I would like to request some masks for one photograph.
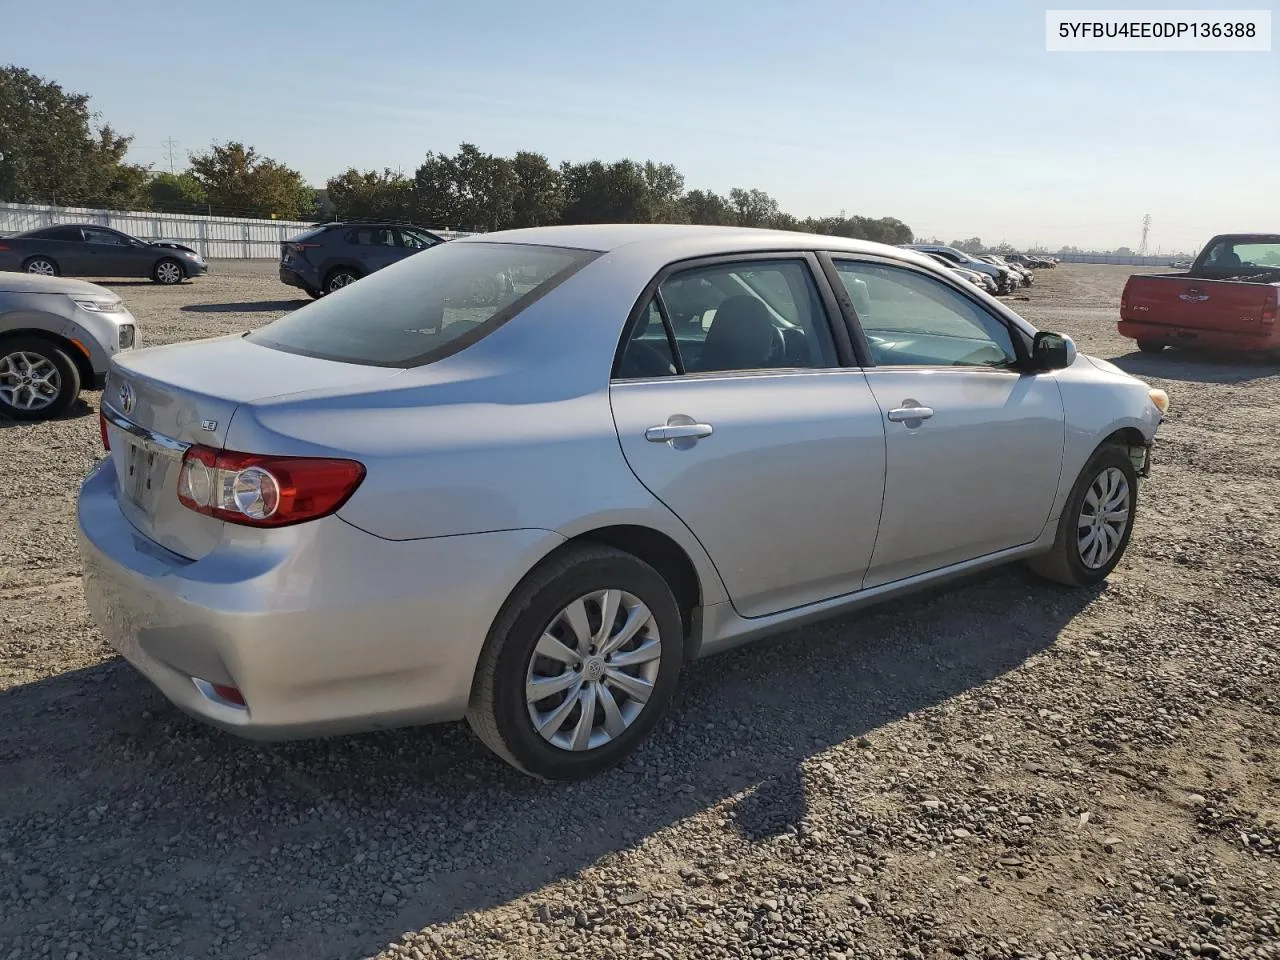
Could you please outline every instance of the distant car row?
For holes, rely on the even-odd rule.
[[[1019,254],[1013,254],[1005,256],[993,254],[977,255],[969,254],[954,247],[938,244],[902,244],[904,248],[919,251],[929,256],[962,278],[994,295],[1010,294],[1022,287],[1030,286],[1033,282],[1033,269],[1056,266],[1056,260],[1048,257],[1031,257]]]

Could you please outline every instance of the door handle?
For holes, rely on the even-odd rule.
[[[713,428],[710,424],[692,423],[671,423],[649,427],[645,432],[646,440],[656,443],[668,442],[682,440],[696,440],[711,436],[713,432]]]
[[[892,422],[902,422],[921,421],[931,418],[934,414],[933,409],[925,406],[906,406],[892,409],[887,414],[887,419]]]

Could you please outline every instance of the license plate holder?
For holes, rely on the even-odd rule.
[[[148,510],[152,501],[155,467],[158,458],[154,451],[146,449],[143,445],[130,440],[127,445],[126,458],[126,471],[122,483],[123,491],[127,499],[136,506],[144,510]]]

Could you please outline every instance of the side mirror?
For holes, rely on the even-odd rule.
[[[1039,370],[1055,370],[1067,368],[1075,362],[1077,355],[1077,350],[1071,338],[1063,334],[1045,331],[1036,332],[1033,340],[1032,359],[1034,367]]]

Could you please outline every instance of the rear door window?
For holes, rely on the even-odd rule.
[[[347,236],[347,241],[352,244],[360,246],[392,247],[397,245],[395,232],[391,228],[379,227],[360,227],[350,231]]]
[[[823,368],[837,365],[836,353],[824,307],[807,263],[801,260],[752,260],[696,267],[672,274],[659,285],[659,302],[650,303],[620,355],[617,377],[627,379],[672,375],[776,369]],[[658,321],[663,310],[671,333]],[[673,341],[679,354],[671,353],[669,341]]]
[[[476,342],[533,303],[596,256],[595,252],[547,246],[477,242],[453,242],[436,246],[367,277],[249,334],[247,339],[267,347],[340,362],[411,368],[446,356]]]
[[[32,233],[30,237],[47,240],[81,242],[83,237],[80,227],[64,226],[58,226],[44,229]]]

